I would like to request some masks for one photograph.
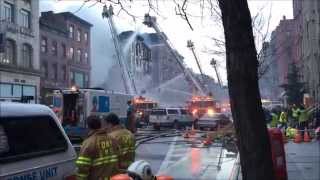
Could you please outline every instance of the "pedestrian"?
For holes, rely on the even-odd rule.
[[[128,106],[127,111],[127,127],[126,125],[127,129],[128,129],[133,133],[137,132],[136,131],[135,115],[135,113],[133,105],[131,100],[130,99],[127,103]]]
[[[120,125],[120,121],[117,115],[113,113],[110,113],[109,115],[105,117],[105,121],[106,129],[108,133],[115,141],[117,145],[119,162],[118,165],[120,173],[123,173],[128,168],[130,164],[134,162],[135,156],[135,138],[133,134],[128,130],[124,128]]]
[[[77,158],[76,164],[78,168],[77,179],[94,180],[102,180],[108,179],[112,176],[116,174],[118,161],[116,153],[116,145],[113,141],[111,137],[108,135],[104,129],[101,129],[101,119],[97,116],[89,116],[87,119],[87,124],[90,130],[87,139],[84,140],[81,147],[78,159]]]
[[[285,132],[283,133],[286,134],[286,130],[288,126],[287,125],[288,119],[287,112],[284,110],[282,110],[279,117],[279,126],[280,124],[279,128],[283,130],[281,131]]]

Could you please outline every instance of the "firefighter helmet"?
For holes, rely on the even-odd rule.
[[[134,179],[148,180],[152,180],[154,176],[153,176],[150,164],[147,162],[143,160],[140,160],[133,163],[129,166],[128,171],[129,176],[133,178]]]

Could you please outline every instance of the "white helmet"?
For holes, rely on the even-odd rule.
[[[154,178],[154,176],[153,176],[150,164],[146,161],[142,160],[140,160],[131,164],[128,168],[128,172],[129,176],[133,178],[135,180],[153,180]]]

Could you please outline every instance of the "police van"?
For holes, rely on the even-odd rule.
[[[154,128],[154,129],[159,130],[161,126],[162,127],[172,127],[176,129],[179,129],[180,127],[189,125],[190,127],[192,124],[192,119],[190,115],[188,115],[187,110],[182,108],[155,108],[154,110],[153,108],[150,114],[150,124],[152,124]]]
[[[62,127],[53,111],[49,108],[43,105],[29,104],[13,103],[1,102],[0,107],[0,180],[71,180],[76,179],[76,167],[74,162],[76,158],[76,153]]]

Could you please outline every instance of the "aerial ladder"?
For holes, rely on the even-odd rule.
[[[219,73],[217,69],[217,63],[215,59],[213,57],[210,63],[210,65],[212,65],[215,71],[218,81],[219,84],[222,89],[223,87],[223,86]]]
[[[192,52],[197,64],[199,70],[201,75],[202,81],[203,86],[205,86],[206,83],[205,80],[204,74],[201,67],[200,62],[196,54],[194,44],[191,40],[190,40],[187,41],[187,46]]]
[[[156,17],[152,16],[148,15],[150,14],[146,14],[145,13],[143,25],[144,24],[149,27],[152,27],[160,37],[168,48],[168,49],[170,52],[175,58],[175,59],[180,67],[183,71],[185,76],[189,78],[192,82],[195,87],[200,94],[201,95],[205,95],[205,92],[199,83],[193,76],[191,71],[185,67],[181,58],[177,52],[173,50],[173,48],[172,44],[164,35],[159,27],[156,22]]]
[[[122,72],[122,78],[124,82],[124,84],[125,90],[127,94],[131,94],[136,95],[137,93],[137,91],[134,80],[130,71],[129,71],[127,66],[125,60],[118,37],[118,34],[114,25],[113,18],[114,13],[113,12],[113,8],[110,4],[109,8],[105,5],[103,8],[103,10],[102,17],[108,19],[108,23],[110,30],[115,49],[116,53],[116,55],[120,68]]]

